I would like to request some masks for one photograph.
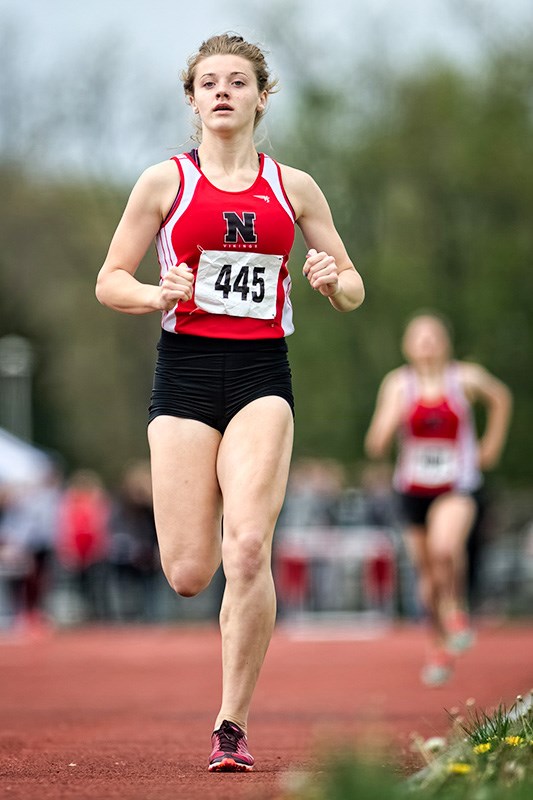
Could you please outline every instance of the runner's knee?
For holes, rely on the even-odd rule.
[[[224,571],[228,581],[237,580],[247,582],[254,580],[264,569],[270,569],[270,546],[263,530],[248,528],[229,536],[224,536],[223,549]]]
[[[448,570],[453,564],[455,559],[455,555],[452,549],[446,544],[433,547],[432,556],[433,568],[438,571],[443,569]]]
[[[174,561],[164,569],[167,580],[173,590],[178,594],[185,597],[192,597],[198,594],[206,588],[210,583],[214,573],[203,565],[192,562],[182,561]]]

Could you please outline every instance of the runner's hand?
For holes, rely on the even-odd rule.
[[[160,310],[167,311],[175,307],[178,302],[185,302],[191,299],[193,295],[194,283],[194,277],[191,269],[184,263],[180,263],[179,265],[171,267],[164,277],[160,285]]]
[[[318,252],[314,249],[310,249],[307,254],[305,263],[303,269],[303,273],[307,278],[312,288],[318,291],[324,296],[331,297],[338,293],[340,288],[339,284],[338,271],[335,258],[322,251]]]

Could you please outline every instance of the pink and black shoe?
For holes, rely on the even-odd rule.
[[[212,750],[208,770],[212,772],[244,772],[253,770],[254,759],[248,750],[247,739],[243,730],[236,723],[224,720],[219,728],[212,733]]]

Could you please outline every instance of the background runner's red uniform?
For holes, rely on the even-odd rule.
[[[477,463],[477,449],[475,431],[470,406],[460,383],[457,364],[453,363],[446,369],[443,395],[434,401],[427,401],[421,397],[415,372],[409,367],[404,367],[407,392],[407,402],[403,421],[399,436],[399,455],[394,477],[394,485],[397,490],[406,494],[433,496],[447,491],[472,492],[480,487],[482,479]]]

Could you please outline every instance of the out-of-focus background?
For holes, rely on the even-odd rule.
[[[238,3],[206,0],[195,10],[166,0],[75,3],[65,0],[0,1],[0,625],[75,625],[89,621],[160,621],[216,617],[223,579],[220,574],[205,595],[192,601],[174,598],[160,575],[153,523],[145,425],[159,323],[157,316],[129,317],[101,308],[94,297],[94,282],[133,182],[144,168],[190,146],[191,121],[178,76],[188,57],[211,34],[231,29],[265,46],[281,87],[259,132],[259,149],[313,174],[328,198],[340,233],[365,280],[368,299],[354,315],[335,314],[299,277],[305,249],[298,237],[292,260],[296,332],[289,341],[297,405],[295,455],[288,494],[278,527],[274,557],[281,616],[364,614],[417,619],[419,610],[390,491],[390,470],[365,463],[362,444],[383,373],[400,363],[399,338],[407,315],[424,306],[445,313],[454,324],[456,356],[480,362],[510,386],[516,403],[508,445],[499,468],[487,478],[485,513],[471,536],[470,599],[477,614],[528,615],[533,607],[533,358],[533,10],[528,0],[437,0]],[[156,253],[149,253],[139,272],[143,280],[157,282]]]

